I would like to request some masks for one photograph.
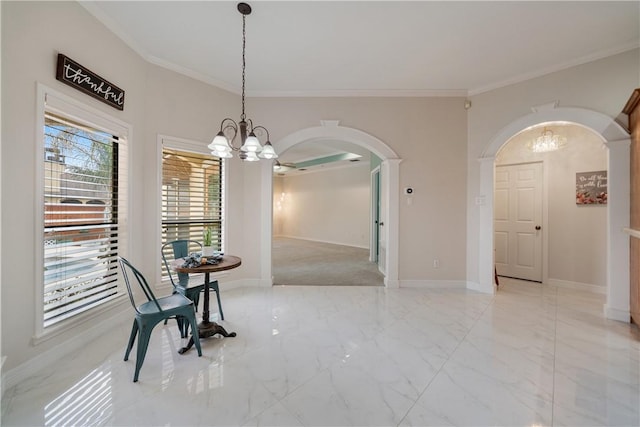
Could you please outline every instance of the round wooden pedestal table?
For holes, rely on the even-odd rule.
[[[180,273],[197,274],[204,274],[204,303],[202,319],[198,326],[198,334],[200,338],[206,338],[214,335],[219,334],[225,337],[236,337],[236,332],[228,333],[225,328],[215,322],[209,320],[209,306],[210,302],[209,293],[209,287],[210,273],[234,269],[241,265],[241,258],[231,255],[224,255],[221,261],[217,264],[206,264],[195,267],[183,267],[184,259],[182,258],[172,261],[171,266],[173,270]],[[194,344],[193,335],[189,340],[188,345],[178,351],[182,354],[189,350]]]

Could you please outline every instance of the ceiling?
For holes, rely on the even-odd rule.
[[[253,12],[246,17],[246,93],[248,97],[265,96],[469,96],[635,48],[640,46],[640,2],[584,1],[516,1],[512,2],[494,1],[252,1]],[[239,94],[241,90],[242,17],[235,1],[80,1],[83,6],[147,61]],[[282,163],[343,151],[357,152],[357,147],[328,146],[320,152],[311,153],[307,147],[294,147],[286,152]]]
[[[454,1],[253,1],[253,11],[246,19],[247,47],[247,96],[372,95],[466,95],[478,93],[640,46],[640,4],[636,1],[617,2],[607,1],[462,2]],[[81,1],[82,5],[148,61],[239,93],[241,84],[242,17],[233,1]]]

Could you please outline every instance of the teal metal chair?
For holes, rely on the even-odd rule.
[[[198,241],[182,239],[169,242],[164,244],[161,251],[163,260],[175,292],[182,294],[194,302],[197,311],[200,297],[200,293],[204,290],[204,283],[190,284],[188,273],[176,273],[170,268],[169,261],[188,256],[191,253],[202,251],[202,244]],[[215,291],[221,320],[225,320],[222,308],[218,280],[213,280],[209,282],[209,291]],[[172,254],[172,258],[167,257],[168,254]],[[174,278],[174,274],[178,277]]]
[[[193,302],[183,295],[176,293],[166,297],[156,298],[143,275],[124,258],[118,258],[131,303],[136,313],[124,358],[127,361],[136,337],[138,338],[135,373],[132,381],[137,382],[140,370],[146,354],[152,330],[161,321],[174,318],[177,320],[183,339],[185,337],[183,324],[191,325],[192,331],[197,331],[197,326]],[[137,305],[131,283],[134,277],[145,295],[147,301]],[[202,355],[199,337],[197,333],[192,336],[199,356]]]

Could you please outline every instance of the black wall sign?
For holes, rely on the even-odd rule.
[[[123,110],[125,93],[124,91],[66,56],[62,54],[58,54],[56,79],[108,104],[117,109]]]

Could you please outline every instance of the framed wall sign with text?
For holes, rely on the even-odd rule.
[[[607,204],[608,193],[607,192],[607,171],[583,172],[576,173],[576,204],[580,205]]]
[[[56,79],[85,93],[119,110],[123,110],[124,105],[125,91],[94,73],[87,68],[81,65],[62,54],[58,54]]]

